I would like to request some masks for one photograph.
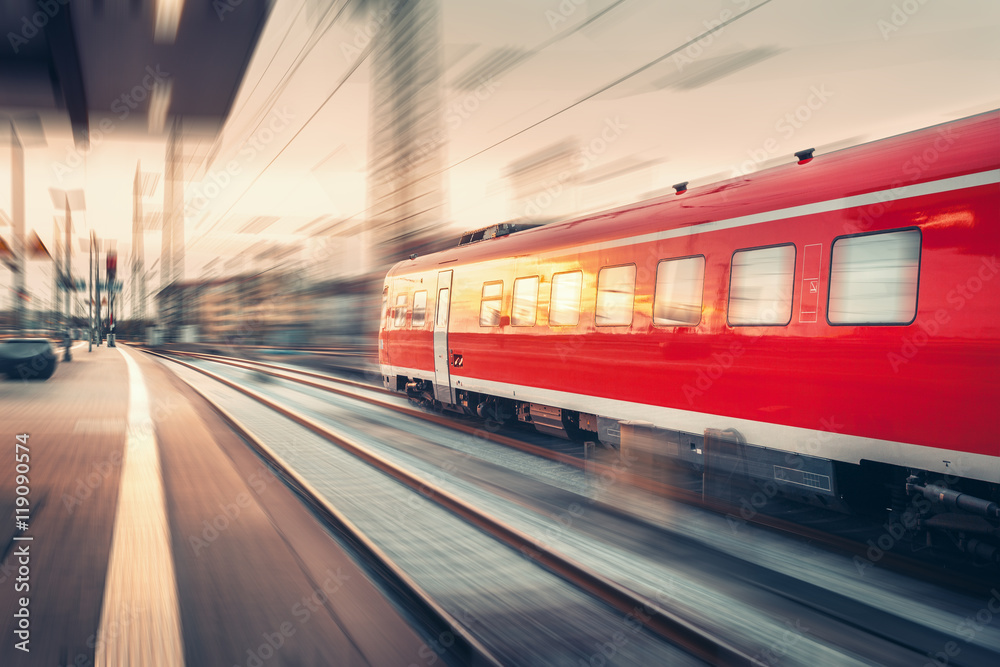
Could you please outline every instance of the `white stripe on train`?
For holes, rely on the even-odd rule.
[[[580,253],[646,243],[754,225],[797,217],[841,210],[936,194],[985,185],[1000,183],[1000,168],[962,176],[876,191],[869,193],[808,204],[727,219],[708,222],[667,230],[606,241],[594,242],[571,248]]]
[[[499,382],[451,374],[453,388],[588,413],[623,421],[630,420],[649,422],[658,427],[701,435],[707,429],[736,429],[745,437],[748,443],[783,451],[852,463],[867,460],[993,482],[1000,482],[1000,457],[955,451],[907,443],[839,433],[836,414],[824,419],[812,429],[619,400]],[[381,373],[386,377],[400,376],[433,381],[433,372],[395,366],[381,365]]]

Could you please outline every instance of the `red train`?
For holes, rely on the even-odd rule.
[[[563,223],[516,232],[502,224],[469,235],[454,249],[400,262],[389,271],[384,284],[379,359],[386,386],[450,409],[533,423],[540,430],[619,445],[622,434],[642,430],[666,454],[692,466],[704,466],[704,433],[711,428],[737,433],[742,472],[789,495],[836,507],[851,494],[884,506],[921,496],[934,501],[938,525],[960,531],[967,548],[995,558],[1000,510],[1000,440],[993,431],[1000,397],[1000,110],[824,155],[797,153],[797,162],[689,191],[680,183],[675,194]]]

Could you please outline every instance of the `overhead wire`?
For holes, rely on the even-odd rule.
[[[650,69],[660,63],[772,2],[772,0],[763,1],[728,19],[717,23],[689,40],[633,70],[599,87],[558,110],[491,144],[449,165],[424,175],[414,181],[416,183],[441,175],[547,122]],[[274,157],[257,175],[246,189],[206,232],[193,242],[199,241],[218,226],[292,142],[319,113],[353,73],[368,56],[375,41],[371,40],[345,76],[341,78],[336,87]],[[567,36],[592,23],[626,0],[619,0],[586,20],[562,37]],[[350,220],[371,211],[373,207],[369,206],[343,219]],[[544,48],[556,42],[551,39],[543,43]]]
[[[355,0],[346,0],[326,26],[320,31],[320,27],[333,10],[333,4],[317,22],[317,26],[295,56],[281,77],[278,85],[268,95],[249,122],[256,124],[249,132],[245,133],[241,131],[236,134],[252,137],[273,108],[281,94],[287,87],[291,78],[319,42],[335,24],[344,11]],[[304,1],[290,23],[286,31],[253,89],[245,99],[238,111],[230,116],[235,119],[249,104],[250,100],[263,80],[295,25],[295,21],[307,5]],[[214,161],[214,155],[220,150],[224,132],[219,137],[208,152],[209,162]],[[236,145],[242,145],[245,141],[236,141]]]
[[[568,30],[560,33],[546,40],[507,63],[505,69],[510,69],[519,65],[530,57],[585,28],[606,15],[611,11],[628,0],[616,0],[609,5]],[[257,181],[328,102],[346,81],[346,78],[338,83],[334,90],[291,138],[286,142],[278,153],[258,174],[231,206],[203,233],[192,244],[196,243],[216,229],[235,206],[250,190]],[[304,60],[302,47],[296,57],[297,62],[286,70],[279,85],[268,97],[261,108],[270,104],[269,109],[273,108],[278,96],[288,85],[291,77]],[[348,77],[362,64],[369,54],[374,43],[373,38],[356,60],[348,73]],[[317,41],[333,26],[352,0],[347,0],[324,30]],[[266,116],[266,110],[250,134],[251,137]],[[360,212],[348,218],[355,218]],[[241,109],[247,105],[245,101]],[[271,60],[277,55],[277,50]],[[263,79],[263,74],[257,84]]]
[[[240,107],[229,116],[233,118],[238,118],[240,114],[247,106],[269,71],[282,47],[288,39],[289,35],[294,27],[296,21],[306,6],[308,0],[304,0],[297,11],[289,23],[288,27],[271,56],[263,71],[251,90],[244,99]],[[225,133],[224,127],[208,152],[207,164],[206,169],[210,167],[213,160],[213,156],[221,147]]]
[[[340,7],[324,28],[319,32],[319,24],[296,55],[292,63],[285,71],[278,85],[270,92],[258,111],[256,123],[247,136],[252,136],[264,121],[269,113],[274,107],[278,99],[290,83],[292,78],[318,43],[337,22],[344,12],[355,0],[346,0]],[[333,10],[332,5],[320,20],[320,24]]]
[[[337,21],[350,4],[355,0],[346,0],[339,9],[326,26],[317,36],[317,31],[319,31],[319,26],[333,10],[333,6],[331,6],[319,21],[308,42],[302,46],[293,60],[293,62],[285,71],[278,86],[270,92],[267,98],[261,106],[257,114],[258,118],[254,127],[246,136],[252,137],[259,127],[262,122],[266,119],[267,113],[273,109],[281,93],[286,89],[295,73],[322,38]],[[196,239],[190,244],[192,246],[217,228],[225,218],[221,217],[214,222]],[[272,58],[273,61],[284,42],[284,38]],[[237,199],[237,203],[249,190],[249,186]],[[360,62],[357,62],[350,70],[350,74],[356,69]],[[281,153],[287,147],[291,140],[281,149]],[[249,96],[246,101],[241,109],[244,108],[249,101]],[[264,169],[265,170],[273,163],[273,159]],[[339,89],[343,82],[336,87],[335,92]],[[263,73],[262,76],[258,82],[258,86],[263,77]],[[256,182],[260,174],[252,182]],[[314,113],[309,120],[311,120],[316,114]],[[214,148],[208,152],[211,154],[214,150]],[[290,32],[291,26],[286,35]],[[300,9],[304,8],[304,3]],[[295,136],[299,136],[297,131]],[[231,210],[232,206],[227,211]]]
[[[582,104],[649,69],[718,31],[753,12],[771,2],[773,0],[765,0],[747,10],[715,25],[677,47],[630,72],[600,87],[562,108],[508,136],[473,153],[447,166],[416,179],[413,183],[418,183],[424,180],[438,176],[487,152]],[[370,211],[374,208],[370,206],[344,219],[349,220]]]
[[[327,97],[282,147],[278,152],[257,174],[244,191],[219,218],[215,223],[200,236],[192,242],[192,246],[214,230],[225,218],[267,170],[284,152],[291,144],[305,129],[313,119],[322,111],[326,104],[341,88],[365,60],[374,46],[373,39],[364,49],[354,63],[338,82],[331,93]]]

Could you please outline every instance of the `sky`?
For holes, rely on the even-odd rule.
[[[530,214],[556,218],[638,201],[686,180],[694,187],[790,160],[795,151],[815,146],[818,154],[1000,107],[1000,3],[990,0],[804,0],[668,2],[649,0],[506,0],[441,0],[442,124],[446,128],[443,229],[462,231]],[[330,0],[276,0],[221,136],[186,136],[188,279],[251,270],[245,250],[263,241],[317,243],[307,233],[342,219],[341,230],[364,218],[371,95],[369,62],[356,60],[378,24],[347,11],[334,25],[327,22]],[[163,175],[165,137],[121,133],[93,138],[89,152],[74,149],[66,117],[43,116],[46,145],[26,148],[27,226],[51,244],[54,208],[50,188],[84,191],[87,210],[73,213],[78,237],[91,228],[117,246],[127,268],[132,212],[132,183],[136,168]],[[581,179],[571,188],[550,187],[556,202],[517,200],[508,174],[512,164],[548,150],[568,151]],[[144,235],[148,268],[159,253],[159,232]],[[11,182],[7,147],[0,147],[0,184]],[[162,178],[146,205],[148,211],[162,209]],[[9,212],[9,190],[0,189],[0,211]],[[36,265],[28,280],[51,285]],[[82,268],[86,256],[79,253],[73,261]]]

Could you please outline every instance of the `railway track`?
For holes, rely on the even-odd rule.
[[[540,544],[529,536],[475,507],[431,482],[389,461],[363,445],[302,414],[221,376],[189,364],[157,354],[198,372],[248,397],[331,443],[453,514],[518,554],[527,555],[530,561],[592,597],[624,618],[640,618],[643,628],[699,662],[711,664],[744,665],[756,664],[753,658],[725,638],[711,633],[663,607],[657,601],[635,593],[586,567]],[[508,664],[513,656],[490,648],[444,607],[372,540],[359,529],[301,474],[261,439],[236,415],[182,375],[184,380],[275,468],[296,491],[340,532],[346,532],[351,542],[360,544],[368,559],[375,560],[375,567],[387,569],[395,586],[406,585],[407,597],[416,600],[424,615],[433,619],[432,625],[446,625],[447,629],[436,633],[452,632],[461,638],[460,663],[465,665],[471,656],[473,664]]]
[[[732,558],[700,552],[690,539],[680,539],[675,535],[669,540],[689,557],[704,562],[703,570],[710,567],[717,571],[716,586],[726,586],[725,577],[739,571],[738,579],[752,580],[740,594],[752,600],[762,589],[791,603],[785,606],[772,600],[765,604],[776,609],[775,613],[790,618],[805,618],[812,629],[811,634],[826,644],[850,647],[849,654],[866,655],[878,662],[902,664],[915,659],[911,650],[903,650],[914,642],[931,650],[939,643],[946,643],[950,637],[939,628],[926,628],[853,600],[849,590],[838,595],[787,576],[779,575],[759,564],[748,563],[736,564]],[[484,473],[482,463],[469,463],[467,467],[481,469],[457,471],[481,486],[492,487],[493,492],[520,506],[532,507],[533,511],[553,514],[573,503],[574,494],[540,490],[537,486],[522,493],[513,489],[532,485],[520,482],[515,474],[497,481],[495,468]],[[363,401],[374,409],[388,408],[403,414],[437,422],[452,429],[461,428],[469,434],[469,425],[427,414],[400,403],[398,396],[387,397],[381,388],[364,387],[358,383],[339,384],[338,392],[347,399]],[[250,373],[259,379],[261,373],[269,377],[292,382],[316,391],[335,393],[328,385],[335,379],[308,371],[295,371],[279,365],[229,359],[223,364]],[[551,571],[558,570],[545,559],[562,556],[553,550],[531,551],[539,544],[514,527],[512,533],[515,538],[511,546],[544,562]],[[632,521],[634,525],[640,524],[616,508],[588,500],[587,511],[600,519],[599,524]],[[636,588],[642,589],[643,581],[627,581],[626,596],[611,604],[621,611],[630,604],[649,604],[655,596],[647,593],[630,599]],[[723,662],[757,661],[767,662],[759,643],[757,653],[744,640],[736,652]],[[951,664],[991,664],[979,662],[993,654],[975,645],[965,652],[965,662]],[[426,477],[433,477],[435,468],[431,463],[435,459],[448,458],[442,451],[424,451]],[[231,388],[248,395],[249,391],[231,378],[224,378],[203,368],[196,367],[199,373],[217,378]],[[657,535],[647,525],[636,533],[641,535],[636,544],[656,541]],[[548,458],[580,466],[580,461],[575,457],[544,451]],[[597,586],[591,586],[591,594],[603,599],[607,593],[598,576]],[[480,430],[479,434],[506,446],[509,436],[484,433]],[[591,527],[583,531],[589,539],[597,540],[608,537],[599,534],[601,530]],[[409,455],[419,458],[421,451],[434,449],[424,442],[422,447],[409,447]],[[193,361],[223,363],[220,359],[204,355],[191,355]],[[572,582],[580,576],[579,572],[566,571],[559,575]],[[482,511],[464,516],[474,524],[481,519]],[[580,550],[574,554],[578,561],[586,561],[588,556]],[[537,446],[519,443],[525,449],[535,455]],[[432,495],[447,498],[450,492],[439,489]],[[548,510],[536,499],[547,494]],[[424,489],[436,488],[425,479],[420,483]],[[449,510],[461,516],[465,510],[450,506]],[[705,577],[705,572],[690,572],[693,577]],[[673,641],[677,642],[677,627],[673,627]],[[318,424],[320,431],[328,431],[330,427]],[[893,659],[893,651],[901,651],[897,660]],[[605,570],[604,580],[620,578],[608,576]],[[566,551],[566,544],[559,544],[560,551]],[[719,655],[707,660],[718,663]],[[697,654],[704,659],[707,654],[703,651]],[[358,398],[357,392],[364,392],[364,398]],[[483,481],[492,475],[494,482]],[[669,613],[661,618],[671,621]],[[880,627],[894,630],[872,630]],[[876,646],[870,647],[874,637]],[[862,618],[865,624],[858,626]],[[273,399],[264,399],[274,404]]]

